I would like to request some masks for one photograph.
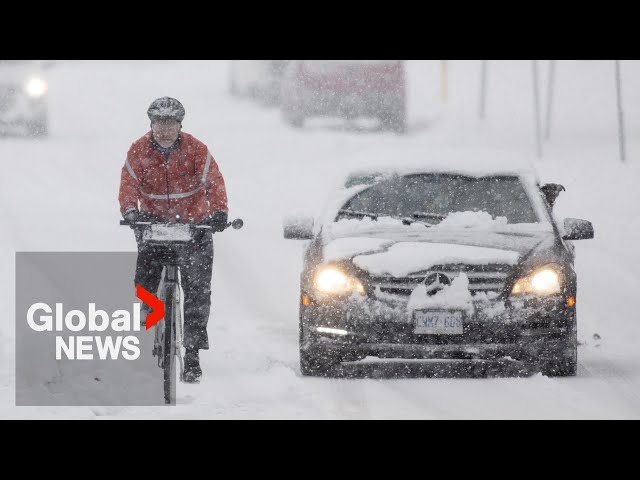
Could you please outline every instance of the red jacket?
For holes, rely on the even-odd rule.
[[[119,195],[120,210],[123,215],[127,209],[134,207],[165,219],[174,218],[179,215],[182,222],[194,221],[199,222],[208,215],[218,211],[228,212],[225,183],[217,164],[205,144],[186,132],[181,132],[175,149],[165,156],[152,143],[151,131],[133,143],[128,152],[126,161],[122,168]]]

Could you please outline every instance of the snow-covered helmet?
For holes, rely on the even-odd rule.
[[[162,97],[153,101],[147,110],[147,114],[152,123],[153,122],[158,119],[163,119],[172,118],[181,123],[185,115],[185,110],[182,104],[174,98],[168,97]]]

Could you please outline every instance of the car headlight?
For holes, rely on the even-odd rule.
[[[44,79],[37,77],[32,77],[27,81],[26,86],[26,91],[29,96],[34,98],[38,98],[43,96],[47,91],[48,87],[47,83]]]
[[[316,291],[323,294],[334,295],[341,295],[353,293],[364,294],[364,288],[361,282],[357,279],[332,266],[328,266],[320,269],[315,275],[314,284]]]
[[[519,279],[513,286],[512,291],[513,295],[525,294],[548,295],[557,294],[561,292],[562,275],[560,267],[556,265],[547,265],[536,270],[524,277]]]

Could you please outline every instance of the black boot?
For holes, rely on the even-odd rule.
[[[183,379],[185,383],[198,383],[202,375],[202,372],[199,361],[199,349],[186,349],[184,361],[184,372]]]

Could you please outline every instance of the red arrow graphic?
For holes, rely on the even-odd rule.
[[[147,315],[146,320],[146,329],[149,329],[164,317],[164,303],[154,295],[146,290],[146,289],[139,284],[136,284],[136,296],[152,309],[152,312]]]

